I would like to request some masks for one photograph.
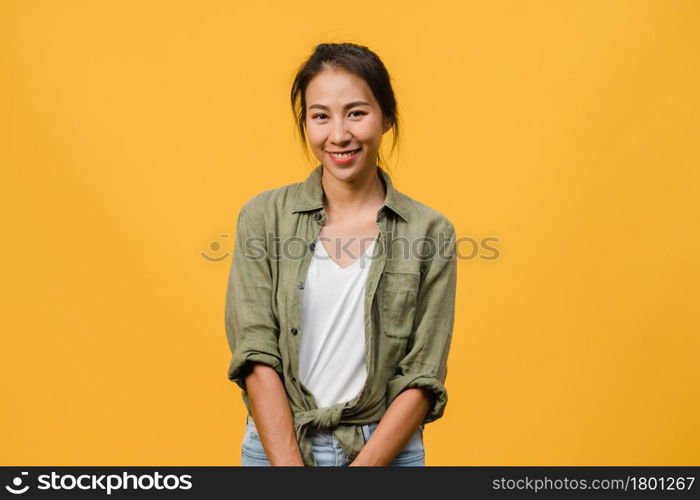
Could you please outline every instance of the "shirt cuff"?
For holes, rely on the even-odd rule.
[[[389,381],[387,391],[387,407],[404,390],[410,388],[421,388],[426,390],[434,395],[434,401],[424,420],[422,426],[443,416],[447,400],[447,392],[443,383],[435,376],[428,374],[407,374],[405,375],[397,375]]]
[[[236,352],[230,364],[228,371],[228,378],[237,384],[241,389],[246,390],[244,377],[247,376],[250,366],[254,363],[260,363],[272,367],[282,379],[284,378],[281,359],[278,354],[275,354],[278,349],[277,343],[263,342],[256,342],[255,345],[243,346]]]

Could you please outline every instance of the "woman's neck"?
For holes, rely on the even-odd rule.
[[[376,212],[383,203],[386,195],[384,186],[377,168],[368,171],[364,177],[356,179],[352,183],[342,181],[328,174],[322,174],[321,178],[324,194],[324,207],[326,211],[337,215],[348,214],[358,214],[369,210]]]

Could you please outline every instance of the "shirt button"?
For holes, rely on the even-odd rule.
[[[304,282],[299,282],[298,285],[297,285],[299,289],[303,289],[304,287]]]
[[[320,221],[322,219],[322,215],[321,212],[317,212],[314,214],[314,218],[316,221]]]
[[[298,331],[296,328],[291,328],[291,331],[292,335],[297,335]]]
[[[311,243],[310,243],[309,247],[311,251],[314,251],[315,249],[315,243],[313,242]]]

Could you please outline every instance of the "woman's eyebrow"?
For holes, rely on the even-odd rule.
[[[352,107],[362,105],[371,106],[371,104],[365,101],[359,100],[345,104],[344,109],[348,109]],[[309,106],[309,109],[318,108],[318,109],[329,110],[330,108],[324,105],[320,104],[313,104]]]

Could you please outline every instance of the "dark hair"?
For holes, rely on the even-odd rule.
[[[391,153],[398,144],[399,132],[397,105],[389,73],[379,57],[367,47],[351,43],[323,43],[316,46],[312,55],[298,68],[291,90],[291,100],[292,110],[303,149],[308,156],[305,125],[306,117],[306,100],[305,93],[310,80],[319,73],[328,69],[342,69],[363,79],[368,85],[381,108],[383,115],[391,123],[393,131],[393,140]],[[381,165],[386,166],[379,150],[377,159]]]

